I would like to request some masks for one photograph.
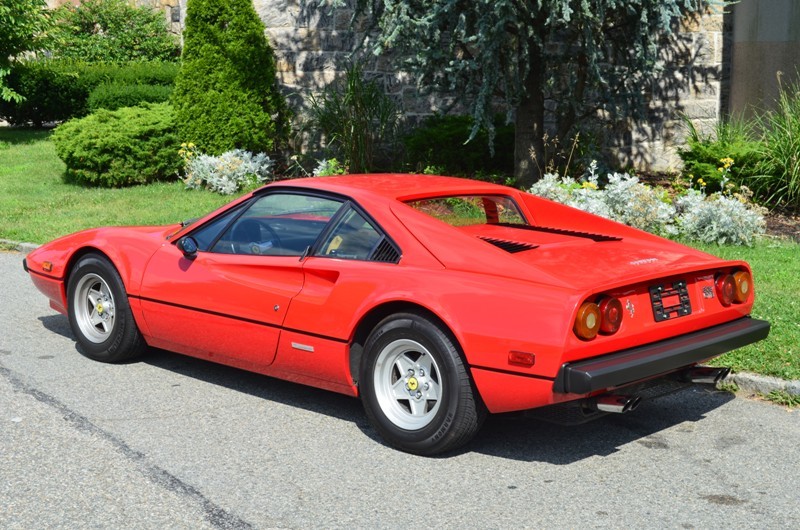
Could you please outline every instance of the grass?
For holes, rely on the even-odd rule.
[[[89,188],[64,183],[62,177],[65,167],[56,155],[47,131],[0,128],[0,239],[25,242],[42,243],[63,235],[85,228],[110,225],[135,225],[168,224],[204,214],[228,202],[231,198],[201,190],[187,190],[179,180],[145,186],[115,189]]]
[[[697,248],[726,259],[741,259],[747,261],[752,267],[756,292],[756,301],[752,314],[756,318],[768,320],[772,326],[768,339],[723,355],[714,364],[730,366],[736,371],[746,371],[789,379],[800,379],[800,299],[797,295],[800,290],[800,244],[763,239],[753,247],[739,247],[691,244]]]
[[[40,243],[83,228],[106,225],[166,224],[201,215],[227,202],[231,199],[206,191],[186,190],[180,181],[121,189],[86,188],[62,183],[64,166],[55,154],[48,132],[0,128],[0,239]],[[717,364],[731,366],[737,371],[747,371],[790,379],[800,379],[800,296],[800,244],[762,239],[753,247],[722,247],[714,245],[692,244],[697,248],[726,259],[742,259],[750,263],[754,272],[757,298],[752,316],[771,321],[772,330],[767,340],[729,353],[717,360]]]

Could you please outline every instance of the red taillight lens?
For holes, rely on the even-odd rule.
[[[603,298],[599,304],[599,308],[601,316],[600,333],[607,334],[615,334],[619,329],[622,321],[623,309],[621,302],[616,298]]]
[[[736,283],[733,275],[729,274],[722,274],[717,277],[715,281],[715,285],[718,297],[722,305],[726,307],[731,305],[734,301],[736,290]]]
[[[749,297],[752,287],[752,276],[746,271],[737,271],[732,275],[733,277],[735,289],[734,290],[733,301],[736,303],[744,303]]]
[[[597,336],[600,329],[601,321],[601,313],[598,305],[590,302],[585,302],[580,308],[577,315],[574,326],[574,331],[577,336],[584,340],[590,340]]]

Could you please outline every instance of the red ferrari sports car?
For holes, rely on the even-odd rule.
[[[133,358],[149,345],[361,398],[369,421],[391,446],[428,456],[462,446],[477,432],[487,412],[532,411],[552,420],[574,422],[635,408],[641,398],[662,394],[695,382],[714,382],[727,375],[727,369],[703,367],[698,363],[768,336],[769,323],[748,317],[755,297],[751,272],[745,261],[725,261],[670,241],[511,188],[458,178],[403,175],[362,175],[292,180],[270,184],[194,221],[169,226],[96,228],[60,238],[28,254],[23,266],[53,308],[67,315],[82,354],[107,363]]]

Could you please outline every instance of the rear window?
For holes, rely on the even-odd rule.
[[[487,195],[461,195],[457,196],[444,197],[411,201],[406,204],[428,215],[454,226],[466,226],[482,224],[513,224],[524,225],[528,224],[515,202],[510,197]]]

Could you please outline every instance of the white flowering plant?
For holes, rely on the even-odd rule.
[[[531,187],[530,192],[539,196],[626,224],[659,235],[720,244],[743,245],[752,245],[757,236],[765,232],[765,209],[751,202],[752,193],[744,186],[735,194],[731,189],[706,196],[704,190],[687,190],[685,194],[672,198],[666,189],[645,185],[632,175],[613,173],[608,175],[606,186],[600,187],[595,163],[589,167],[589,173],[580,180],[551,174],[546,175]],[[723,161],[723,168],[729,167],[733,162]]]
[[[238,149],[229,151],[217,156],[208,155],[197,152],[193,144],[182,144],[180,153],[185,163],[185,173],[182,179],[186,186],[191,189],[200,189],[205,188],[224,195],[229,195],[248,188],[253,188],[266,182],[272,178],[271,168],[274,162],[264,153],[254,154],[248,151]]]

